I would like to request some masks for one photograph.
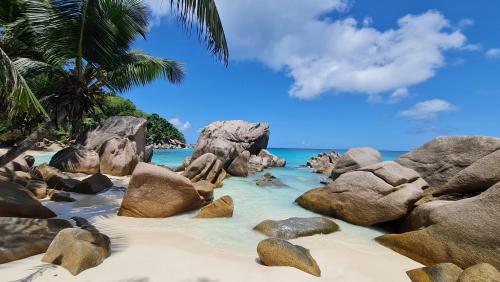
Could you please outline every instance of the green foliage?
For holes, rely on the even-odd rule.
[[[157,114],[151,114],[147,119],[148,121],[147,126],[148,130],[147,137],[149,143],[157,143],[169,139],[175,139],[185,143],[185,139],[183,134],[181,132],[165,119],[161,117]]]
[[[142,111],[137,109],[135,105],[129,100],[123,98],[119,96],[109,96],[111,95],[105,97],[101,107],[101,111],[104,117],[117,116],[130,116],[146,118],[149,116]]]

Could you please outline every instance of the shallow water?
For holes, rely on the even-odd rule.
[[[114,218],[119,207],[125,189],[114,188],[98,195],[83,195],[73,194],[77,201],[73,203],[63,203],[45,202],[52,210],[66,218],[76,215],[87,217],[92,220],[98,218],[102,228],[106,228],[106,222],[102,217],[112,217],[120,222],[120,228],[126,228],[178,232],[203,241],[221,250],[233,249],[244,255],[250,255],[254,253],[256,244],[265,237],[251,229],[264,219],[285,219],[291,217],[309,217],[318,215],[302,208],[294,202],[297,197],[310,189],[321,186],[320,181],[327,178],[323,175],[313,173],[311,169],[300,167],[310,157],[327,150],[271,149],[271,153],[287,158],[287,168],[272,168],[245,178],[232,177],[225,180],[222,188],[215,190],[215,199],[224,195],[230,195],[233,199],[235,208],[233,218],[211,219],[193,219],[196,211],[164,219],[156,219]],[[355,226],[339,220],[335,220],[344,232],[339,232],[326,236],[332,240],[340,241],[344,244],[354,244],[359,248],[368,247],[372,243],[371,239],[382,233],[376,230]],[[183,159],[192,153],[191,149],[179,150],[155,150],[153,162],[173,167],[181,164]],[[269,172],[283,181],[286,187],[259,187],[255,183],[265,172]],[[393,159],[398,156],[399,152],[384,152],[384,159]]]

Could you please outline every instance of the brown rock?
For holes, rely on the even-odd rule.
[[[53,239],[59,231],[65,228],[71,228],[72,226],[68,221],[61,219],[38,219],[9,217],[0,217],[0,264],[24,258],[45,252]]]
[[[428,265],[445,262],[451,262],[462,268],[466,268],[481,262],[486,262],[498,268],[500,267],[500,253],[499,249],[500,243],[500,227],[498,223],[500,219],[500,182],[479,195],[474,197],[456,201],[434,201],[418,206],[403,223],[403,230],[410,231],[400,234],[388,234],[375,238],[378,242],[398,252],[424,264]]]
[[[100,161],[99,156],[96,151],[87,148],[81,145],[77,145],[68,147],[57,152],[51,159],[49,165],[53,167],[57,168],[63,171],[75,173],[82,173],[91,174],[99,172],[99,165]]]
[[[232,217],[233,213],[234,206],[233,205],[233,201],[231,197],[226,195],[218,199],[212,203],[202,208],[195,218],[211,218],[228,217]]]
[[[442,263],[407,271],[407,275],[408,275],[412,282],[456,282],[459,276],[463,270],[459,267],[452,263]]]
[[[248,169],[248,164],[250,156],[250,152],[245,150],[241,153],[232,161],[227,170],[227,172],[233,176],[244,177],[248,176],[249,168]]]
[[[44,199],[47,195],[47,185],[44,181],[40,180],[30,180],[26,186],[27,189],[34,194],[37,199]]]
[[[184,172],[183,175],[193,181],[193,182],[197,182],[202,180],[206,180],[213,184],[217,187],[221,187],[223,179],[226,177],[226,173],[222,166],[222,162],[212,153],[208,153],[201,156],[195,160],[191,162]]]
[[[3,168],[4,168],[9,171],[22,171],[29,172],[30,167],[27,162],[24,155],[21,155],[12,161],[6,164]]]
[[[462,170],[476,161],[497,150],[500,149],[500,138],[475,136],[455,136],[451,137],[439,137],[408,153],[400,157],[395,161],[406,167],[414,169],[418,173],[432,186],[439,187],[445,185],[448,181]]]
[[[72,202],[77,201],[73,198],[72,198],[70,193],[58,191],[56,190],[50,189],[48,193],[48,197],[49,196],[51,201],[58,202]]]
[[[205,201],[205,203],[209,203],[213,201],[214,196],[213,193],[214,188],[215,190],[215,185],[210,182],[205,180],[201,180],[193,184],[196,191],[202,196]]]
[[[485,263],[480,263],[466,269],[461,273],[456,282],[500,282],[500,274],[496,268],[489,264]]]
[[[16,183],[6,182],[0,182],[0,217],[14,217],[37,218],[49,218],[54,217],[57,215],[46,207],[41,204],[30,191]]]
[[[167,217],[198,208],[203,204],[203,200],[196,191],[191,181],[183,176],[164,168],[146,163],[139,163],[133,173],[127,190],[124,196],[118,215],[124,216],[141,217],[150,217],[154,218]]]
[[[101,173],[118,176],[130,175],[139,161],[139,152],[137,151],[136,144],[128,139],[124,138],[114,138],[107,141],[101,146],[101,150],[99,151],[100,159],[100,169]]]
[[[96,266],[102,263],[111,253],[109,237],[101,233],[95,233],[87,230],[76,228],[67,228],[59,232],[50,245],[42,259],[42,262],[58,264],[65,268],[74,275],[76,275],[85,270]]]
[[[271,239],[266,239],[260,242],[257,247],[257,251],[260,259],[263,264],[269,266],[290,266],[316,276],[321,276],[321,271],[315,260],[310,254],[309,250],[297,245],[294,245],[284,240],[275,238],[269,238]]]
[[[104,190],[113,186],[113,184],[111,180],[105,175],[98,173],[95,174],[83,180],[76,185],[74,187],[71,191],[72,192],[80,193],[85,194],[96,194]]]

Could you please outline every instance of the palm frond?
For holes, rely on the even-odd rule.
[[[216,7],[215,0],[170,0],[171,7],[178,13],[180,20],[184,23],[186,27],[192,27],[193,23],[197,24],[198,30],[201,37],[206,43],[208,48],[213,54],[227,65],[229,57],[229,50],[224,31],[223,26]]]
[[[16,115],[26,113],[35,116],[41,114],[47,116],[45,111],[33,93],[23,77],[17,69],[15,64],[4,51],[0,47],[0,95],[2,106],[7,112],[9,118],[12,118]]]
[[[183,64],[176,61],[169,60],[148,55],[138,51],[128,53],[123,59],[122,57],[123,66],[113,70],[100,70],[99,75],[101,78],[110,89],[120,92],[129,89],[134,86],[145,85],[159,78],[167,79],[169,81],[173,83],[180,83],[184,77],[184,69]]]

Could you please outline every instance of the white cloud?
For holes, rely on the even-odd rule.
[[[398,116],[402,117],[406,117],[412,119],[421,121],[424,120],[431,120],[437,118],[438,114],[458,110],[458,107],[446,101],[439,99],[432,99],[415,104],[414,106],[406,110],[399,112]]]
[[[184,131],[192,127],[189,121],[183,122],[177,117],[174,117],[169,120],[170,123],[179,129],[179,130]]]
[[[500,59],[500,48],[492,48],[488,50],[487,50],[485,54],[486,56],[487,57],[491,59]]]
[[[464,29],[462,28],[466,28],[466,27],[474,25],[474,20],[470,19],[466,19],[468,18],[464,19],[463,19],[458,22],[458,27]]]
[[[403,87],[404,88],[399,88],[394,91],[390,96],[388,100],[388,103],[392,104],[396,103],[409,96],[410,96],[408,89]]]
[[[222,19],[230,47],[231,60],[243,60],[258,61],[277,71],[285,71],[294,81],[289,91],[290,95],[305,99],[310,99],[329,92],[356,92],[371,95],[390,92],[421,83],[434,76],[437,69],[445,65],[444,51],[452,49],[462,50],[467,48],[465,35],[458,29],[454,29],[447,19],[441,13],[432,10],[419,15],[406,15],[399,19],[395,29],[378,30],[370,26],[372,20],[368,18],[359,23],[354,18],[342,15],[343,19],[334,20],[328,15],[347,11],[352,2],[347,0],[283,0],[279,1],[259,0],[216,0],[219,12]],[[153,10],[154,15],[162,15],[167,13],[165,7],[159,7],[160,0],[147,0]]]

